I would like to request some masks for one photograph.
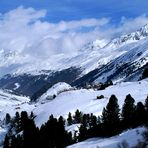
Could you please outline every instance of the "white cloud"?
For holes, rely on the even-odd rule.
[[[12,50],[12,51],[16,50],[22,52],[35,56],[45,57],[45,56],[49,57],[51,55],[59,53],[68,53],[76,51],[82,47],[87,43],[96,39],[108,38],[112,38],[118,34],[127,33],[132,31],[142,26],[148,22],[148,17],[144,15],[138,17],[133,19],[122,18],[120,24],[117,26],[110,24],[110,19],[106,18],[98,19],[90,18],[92,19],[86,19],[71,21],[65,22],[67,21],[62,21],[57,23],[53,23],[46,21],[40,20],[46,17],[46,11],[42,10],[38,11],[32,8],[26,8],[20,7],[5,14],[0,14],[0,49],[8,50]]]

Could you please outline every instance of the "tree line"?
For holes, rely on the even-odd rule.
[[[11,118],[9,114],[6,114],[5,123],[9,128],[9,130],[5,138],[4,143],[4,148],[42,148],[40,147],[49,148],[63,148],[71,144],[82,141],[88,138],[95,137],[108,137],[119,134],[124,130],[146,124],[148,123],[148,97],[146,98],[145,103],[139,102],[136,105],[134,98],[130,94],[126,96],[122,109],[119,108],[117,96],[113,95],[111,96],[107,105],[103,110],[101,116],[96,116],[92,114],[84,114],[77,109],[73,116],[70,112],[67,119],[64,119],[61,115],[58,119],[51,115],[48,121],[39,128],[35,124],[34,119],[35,117],[32,111],[30,115],[24,110],[20,115],[17,111],[15,117]],[[74,124],[80,124],[79,131],[74,133],[72,137],[72,133],[66,131],[65,126],[69,126]]]
[[[144,104],[141,102],[137,102],[137,104],[135,104],[135,100],[130,94],[126,96],[122,109],[119,108],[118,101],[117,97],[114,95],[111,96],[107,105],[104,109],[103,107],[102,115],[97,117],[91,113],[92,114],[84,114],[78,110],[76,111],[74,116],[72,116],[70,112],[68,115],[67,122],[68,126],[76,123],[80,123],[80,126],[79,131],[77,135],[75,142],[79,142],[89,138],[96,137],[110,137],[118,134],[125,130],[132,128],[135,128],[142,125],[147,125],[148,123],[148,96],[146,99]]]

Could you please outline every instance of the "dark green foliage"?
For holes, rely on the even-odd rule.
[[[122,122],[123,120],[122,124],[123,128],[127,128],[134,127],[134,123],[135,119],[134,120],[135,112],[135,103],[134,105],[135,100],[132,98],[130,94],[128,95],[127,95],[125,100],[124,103],[123,107],[122,108]]]
[[[73,121],[71,113],[69,112],[67,120],[68,127],[69,126],[73,124]]]
[[[21,120],[20,116],[18,112],[16,112],[15,117],[13,119],[13,125],[11,126],[15,127],[17,133],[21,131]]]
[[[11,138],[11,148],[23,148],[22,141],[22,137],[18,135],[17,137],[13,135]]]
[[[142,102],[138,102],[136,106],[135,115],[135,125],[138,126],[144,124],[146,120],[146,112],[145,107]]]
[[[96,127],[97,125],[97,117],[95,116],[91,113],[90,118],[89,124],[89,128]]]
[[[29,117],[26,111],[21,112],[21,116],[20,117],[18,112],[17,112],[13,120],[13,131],[15,128],[15,132],[18,133],[21,131],[22,131],[22,135],[20,136],[16,136],[16,134],[12,134],[9,136],[6,135],[4,144],[4,148],[42,148],[40,147],[49,148],[63,148],[67,146],[68,145],[73,143],[72,136],[72,134],[67,132],[65,129],[65,122],[62,116],[60,116],[58,120],[51,115],[49,118],[49,120],[43,125],[42,125],[40,129],[36,127],[35,123],[34,122],[34,115],[32,112],[30,116]]]
[[[148,95],[145,101],[145,107],[147,115],[148,115]]]
[[[5,124],[9,124],[11,121],[10,113],[9,115],[7,112],[5,120]]]
[[[118,133],[119,132],[120,116],[119,111],[120,111],[118,103],[118,101],[115,95],[112,95],[109,100],[109,102],[106,107],[106,108],[103,109],[102,116],[102,121],[104,125],[104,129],[106,134],[109,136],[111,136]]]
[[[9,145],[10,142],[9,137],[6,135],[8,134],[6,134],[4,142],[3,148],[11,148],[9,147],[10,143]]]
[[[80,133],[78,138],[79,142],[84,140],[88,138],[87,135],[87,129],[85,125],[81,125],[79,129],[79,131]]]
[[[59,148],[63,148],[68,145],[71,144],[72,144],[72,137],[71,133],[69,133],[66,131],[64,125],[65,127],[65,122],[62,116],[58,119],[58,120],[51,115],[48,121],[43,125],[42,126],[40,130],[40,136],[42,147],[47,148],[52,148],[56,147]]]
[[[74,116],[73,116],[75,123],[81,123],[82,119],[82,112],[81,112],[77,109]]]
[[[147,68],[143,71],[142,78],[143,79],[148,78],[148,68]]]
[[[35,117],[34,113],[32,112],[31,111],[30,118],[32,119],[36,118]]]

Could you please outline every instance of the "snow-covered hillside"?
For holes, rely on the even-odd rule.
[[[105,107],[108,102],[108,100],[112,94],[115,94],[119,100],[119,104],[121,108],[122,106],[126,95],[131,94],[135,100],[136,102],[141,101],[143,102],[146,98],[148,94],[148,89],[144,89],[148,87],[148,82],[146,81],[143,81],[139,82],[128,82],[119,84],[106,88],[105,90],[97,91],[90,89],[91,90],[84,89],[67,91],[60,94],[53,100],[41,105],[42,104],[38,103],[36,108],[34,108],[34,112],[37,116],[35,120],[38,126],[39,125],[40,125],[47,120],[48,120],[49,115],[52,114],[56,117],[60,117],[58,116],[62,115],[66,118],[69,112],[73,113],[78,109],[83,112],[86,113],[93,113],[96,115],[101,115],[103,108],[104,107]],[[97,101],[97,96],[101,96],[99,95],[104,95],[104,99],[98,100]]]
[[[16,111],[20,109],[19,105],[20,106],[23,105],[28,104],[28,103],[30,100],[28,97],[15,95],[10,92],[7,92],[3,90],[0,90],[0,119],[2,120],[5,116],[7,112],[11,114],[12,115],[14,115]],[[23,108],[24,110],[26,109],[24,108]]]
[[[46,93],[45,93],[40,97],[39,97],[38,101],[43,103],[50,100],[53,100],[56,96],[65,91],[68,91],[72,89],[72,88],[69,84],[62,82],[60,82],[56,84],[49,89],[48,89]]]
[[[70,148],[117,148],[119,144],[124,143],[124,144],[127,143],[129,147],[132,147],[136,145],[139,140],[142,140],[142,135],[141,135],[144,130],[144,128],[138,128],[130,130],[129,130],[117,136],[116,136],[109,138],[103,138],[105,139],[99,138],[95,138],[89,139],[85,141],[69,146],[67,147]]]
[[[111,95],[114,94],[117,96],[120,107],[122,107],[122,105],[126,96],[130,93],[132,95],[136,102],[140,101],[144,102],[148,94],[148,90],[146,89],[148,86],[148,81],[147,79],[142,81],[136,82],[126,82],[117,84],[109,87],[104,90],[96,91],[98,90],[88,89],[90,90],[85,89],[71,90],[71,88],[68,84],[64,83],[59,83],[55,85],[44,94],[41,98],[46,100],[47,101],[39,101],[33,104],[29,103],[29,99],[26,97],[19,96],[13,95],[9,93],[2,90],[0,92],[0,119],[3,120],[6,114],[7,113],[8,113],[12,116],[14,116],[16,111],[20,112],[26,110],[29,114],[32,110],[36,116],[35,120],[36,124],[40,127],[43,123],[47,121],[49,117],[52,113],[55,117],[59,117],[61,115],[67,118],[69,112],[73,113],[78,109],[83,112],[86,113],[93,113],[96,115],[101,115],[103,108],[104,107],[105,107],[108,102]],[[96,139],[96,144],[105,144],[105,141],[107,140],[107,146],[109,146],[114,143],[117,143],[116,140],[119,141],[123,140],[125,136],[124,135],[124,134],[120,136],[118,140],[114,137],[110,139],[108,139],[100,140]],[[49,92],[58,94],[53,100],[47,100],[46,99],[47,96]],[[0,132],[2,135],[4,138],[5,130],[3,128]],[[99,95],[104,95],[104,99],[97,99],[97,96],[101,96]],[[94,140],[88,140],[90,141],[89,145],[93,144],[92,147],[94,144]],[[80,147],[83,146],[83,142],[75,146],[78,147],[76,146]],[[129,134],[134,135],[136,131],[131,131]],[[125,133],[126,136],[128,134],[127,133]],[[61,93],[57,93],[60,91]],[[3,133],[1,133],[2,130]],[[136,137],[139,138],[139,136]],[[85,141],[84,144],[86,143]]]
[[[85,113],[93,113],[96,115],[101,115],[103,108],[104,107],[105,107],[108,102],[108,100],[112,94],[114,94],[118,97],[120,107],[121,107],[123,103],[126,96],[126,95],[131,94],[135,100],[136,102],[141,101],[143,102],[146,98],[148,94],[148,90],[146,88],[148,87],[148,83],[147,79],[142,81],[136,82],[132,82],[120,83],[109,87],[104,90],[97,91],[92,89],[86,90],[88,89],[83,89],[64,91],[59,94],[52,100],[47,100],[46,99],[46,95],[48,95],[48,92],[58,92],[55,90],[53,90],[53,87],[50,89],[43,95],[41,101],[40,100],[37,102],[32,104],[28,103],[28,98],[24,97],[10,97],[11,95],[6,98],[0,97],[1,105],[1,109],[0,116],[1,120],[7,112],[11,114],[13,116],[16,111],[22,112],[20,111],[25,110],[29,112],[33,111],[37,117],[36,116],[35,120],[38,126],[47,121],[49,117],[52,113],[55,117],[59,117],[61,115],[65,117],[66,118],[69,112],[73,113],[78,109]],[[61,85],[58,84],[54,86],[60,90],[63,90],[63,88],[70,88],[70,86],[65,84]],[[104,99],[98,100],[97,97],[101,95],[104,95]],[[19,98],[15,101],[14,98]],[[42,99],[45,99],[46,101],[43,101]]]

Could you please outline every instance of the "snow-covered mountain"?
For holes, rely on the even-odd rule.
[[[130,94],[135,99],[136,103],[140,101],[144,102],[148,94],[147,88],[148,84],[148,80],[136,81],[140,79],[144,69],[148,67],[148,25],[135,32],[128,35],[122,36],[109,42],[104,40],[98,40],[90,43],[76,53],[69,55],[62,54],[53,56],[48,59],[43,60],[32,57],[29,55],[18,52],[7,52],[3,50],[0,51],[0,72],[1,70],[0,88],[5,89],[0,91],[0,118],[2,122],[5,117],[6,113],[8,113],[12,116],[14,116],[16,111],[20,112],[26,110],[29,114],[32,110],[35,115],[35,124],[40,127],[45,122],[48,120],[50,114],[52,114],[56,117],[62,116],[67,118],[69,112],[73,113],[78,109],[84,113],[92,113],[97,116],[102,114],[102,110],[106,106],[111,95],[114,94],[117,96],[120,108],[122,107],[126,95]],[[135,145],[138,140],[142,138],[140,134],[136,134],[138,129],[142,134],[143,128],[138,128],[122,133],[121,135],[104,139],[97,138],[88,140],[71,146],[69,147],[92,147],[101,146],[105,148],[110,147],[115,147],[124,140],[126,140],[130,146]],[[104,90],[84,89],[78,89],[74,86],[82,86],[87,83],[96,83],[109,81],[111,80],[122,83],[117,83],[112,86],[108,87]],[[0,127],[0,143],[2,142],[7,132],[6,127]],[[66,127],[67,130],[74,132],[80,125],[73,125],[70,127]],[[30,103],[30,98],[13,94],[14,92],[17,94],[21,94],[31,96],[32,99],[37,101]],[[96,98],[101,95],[105,96],[102,100]],[[137,82],[121,82],[124,81],[135,81]],[[128,137],[126,136],[130,134],[130,142]]]
[[[0,67],[1,75],[0,84],[0,88],[9,89],[19,93],[23,93],[31,96],[38,91],[44,87],[48,88],[58,82],[66,82],[73,85],[77,86],[81,86],[88,82],[104,82],[112,80],[115,82],[120,81],[127,81],[139,80],[145,68],[148,67],[148,25],[146,25],[132,34],[124,35],[111,41],[101,40],[97,40],[93,42],[88,44],[77,52],[70,54],[57,54],[52,56],[48,58],[42,59],[30,56],[25,53],[15,52],[6,52],[3,50],[0,51]],[[20,86],[16,89],[16,82]]]

